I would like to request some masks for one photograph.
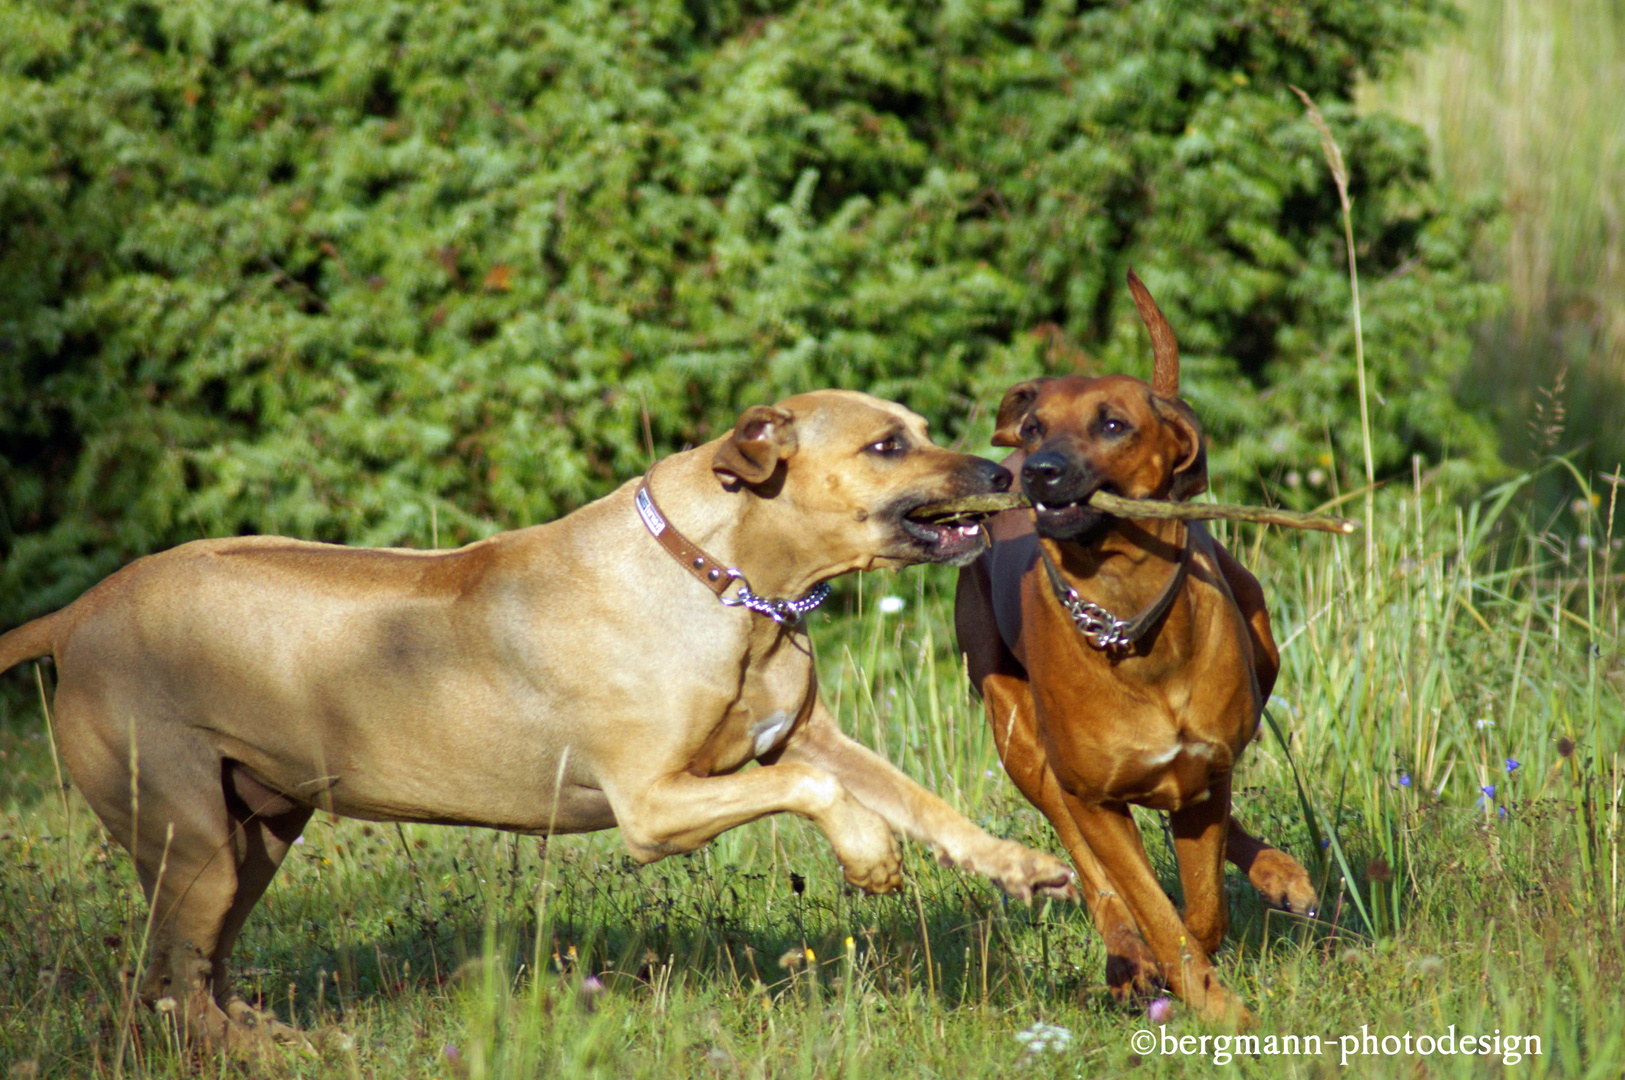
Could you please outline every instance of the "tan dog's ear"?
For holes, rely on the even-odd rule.
[[[1050,380],[1046,377],[1024,381],[1012,387],[1006,392],[998,411],[995,430],[990,443],[995,446],[1018,448],[1022,445],[1019,433],[1021,425],[1042,384]]]
[[[713,471],[724,484],[743,483],[747,485],[761,485],[774,474],[779,462],[790,457],[798,447],[792,414],[770,406],[752,406],[739,417],[732,435],[716,451],[712,464]]]
[[[1179,462],[1172,473],[1168,499],[1176,501],[1188,499],[1207,490],[1208,480],[1205,442],[1199,421],[1187,404],[1180,400],[1153,397],[1152,402],[1157,413],[1174,435],[1179,446],[1176,456]]]

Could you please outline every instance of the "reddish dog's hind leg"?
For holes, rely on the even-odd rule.
[[[1229,821],[1226,842],[1226,858],[1245,873],[1255,888],[1272,905],[1301,915],[1314,916],[1318,909],[1318,898],[1305,868],[1290,855],[1254,837],[1232,816]]]

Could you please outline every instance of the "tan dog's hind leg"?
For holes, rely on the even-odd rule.
[[[216,999],[224,1002],[227,1015],[244,1027],[256,1028],[277,1041],[303,1042],[303,1036],[293,1027],[279,1023],[272,1014],[257,1011],[231,993],[231,976],[228,960],[243,925],[312,815],[313,809],[270,791],[228,763],[221,778],[232,826],[237,887],[231,906],[225,915],[212,957],[213,992]]]
[[[672,854],[693,851],[725,831],[773,813],[793,812],[812,821],[827,837],[840,860],[847,882],[870,893],[884,893],[902,887],[900,852],[887,821],[864,806],[829,772],[797,762],[786,761],[725,776],[697,777],[685,773],[658,780],[632,793],[632,797],[614,808],[626,847],[639,861],[650,862]]]
[[[896,831],[934,848],[944,865],[955,865],[990,878],[1012,895],[1024,900],[1040,894],[1075,900],[1072,871],[1058,859],[1020,844],[992,837],[874,752],[847,737],[820,700],[806,723],[796,730],[780,755],[780,762],[799,762],[829,771],[866,807],[883,817]]]
[[[1066,806],[1088,846],[1095,852],[1120,896],[1124,899],[1159,963],[1169,985],[1202,1019],[1241,1024],[1251,1023],[1251,1016],[1239,998],[1223,986],[1201,946],[1193,941],[1185,924],[1162,889],[1142,845],[1140,834],[1126,804],[1091,806],[1063,793]]]
[[[224,981],[228,954],[244,919],[275,871],[260,842],[251,839],[264,825],[241,829],[227,805],[219,756],[184,724],[143,718],[135,704],[103,702],[65,680],[55,699],[63,759],[95,813],[112,834],[135,858],[138,876],[150,908],[151,928],[149,959],[138,993],[150,1005],[170,998],[183,1035],[204,1040],[231,1052],[259,1058],[269,1049],[271,1026],[226,1013],[215,998]],[[135,799],[131,794],[132,773],[139,777]],[[107,720],[123,716],[133,717],[122,726]],[[130,750],[130,728],[135,730],[135,752]]]
[[[1048,818],[1078,869],[1083,897],[1107,950],[1106,979],[1113,996],[1122,1002],[1150,996],[1160,989],[1164,979],[1156,959],[1145,943],[1129,909],[1075,823],[1038,738],[1035,711],[1026,682],[1012,675],[992,674],[983,680],[982,689],[999,756],[1016,787]]]

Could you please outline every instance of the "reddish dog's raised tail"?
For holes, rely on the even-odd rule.
[[[1176,336],[1147,289],[1131,267],[1126,278],[1135,304],[1152,338],[1154,362],[1152,388],[1154,393],[1165,398],[1177,397],[1179,390],[1179,356]]]

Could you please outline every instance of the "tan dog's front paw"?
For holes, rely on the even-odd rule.
[[[1078,899],[1074,871],[1070,865],[1054,856],[1010,841],[989,838],[986,846],[958,861],[964,868],[986,876],[1012,896],[1025,901],[1041,896],[1070,900]],[[939,862],[945,866],[955,865],[955,860],[946,853],[938,853]]]
[[[1318,897],[1305,868],[1286,852],[1271,847],[1258,853],[1248,871],[1248,877],[1255,888],[1270,904],[1297,914],[1313,917],[1318,909]]]
[[[276,1021],[274,1015],[255,1010],[240,999],[231,999],[223,1009],[205,990],[198,990],[181,1000],[171,997],[160,998],[152,1007],[175,1026],[176,1033],[184,1040],[198,1042],[239,1061],[265,1064],[280,1060],[279,1047],[288,1047],[314,1058],[314,1050],[298,1031]]]
[[[234,999],[225,1006],[226,1015],[239,1032],[246,1033],[243,1037],[268,1039],[272,1043],[287,1046],[307,1056],[315,1056],[315,1048],[305,1034],[295,1027],[281,1023],[272,1012],[257,1010],[240,999]]]
[[[843,862],[843,870],[846,880],[853,886],[873,895],[881,895],[899,890],[903,883],[901,858],[897,857],[883,861],[860,866]]]
[[[840,834],[831,838],[846,879],[853,886],[871,894],[885,894],[900,889],[903,883],[901,851],[890,828],[882,818],[865,810],[853,814]]]

